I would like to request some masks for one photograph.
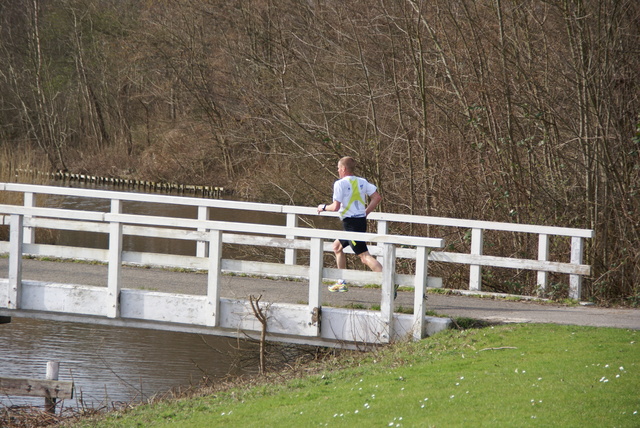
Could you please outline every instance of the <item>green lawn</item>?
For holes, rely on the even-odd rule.
[[[313,427],[318,426],[347,427],[517,427],[521,426],[558,427],[640,427],[640,331],[569,326],[521,324],[460,331],[447,331],[417,343],[398,344],[375,352],[338,357],[325,363],[326,367],[319,373],[307,377],[205,396],[138,407],[125,413],[114,413],[103,419],[83,422],[80,426],[133,427],[161,426],[184,427]]]

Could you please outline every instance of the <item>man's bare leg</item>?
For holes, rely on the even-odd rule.
[[[343,253],[343,249],[342,245],[339,240],[335,240],[333,244],[333,250],[335,255],[337,268],[340,269],[346,269],[346,256],[344,252]]]
[[[381,272],[382,270],[382,266],[375,257],[374,257],[367,251],[365,252],[360,254],[359,256],[362,262],[366,265],[374,272]]]

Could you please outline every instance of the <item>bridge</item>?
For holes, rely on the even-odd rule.
[[[259,337],[264,328],[267,340],[338,347],[356,347],[387,343],[408,338],[419,339],[449,327],[450,319],[425,316],[425,294],[428,287],[442,287],[442,279],[428,276],[429,261],[469,265],[469,292],[481,293],[482,266],[494,266],[537,271],[537,287],[544,291],[549,273],[569,274],[571,298],[580,299],[582,276],[589,275],[591,267],[582,263],[584,239],[594,237],[591,230],[381,213],[372,213],[368,218],[377,224],[377,232],[364,234],[299,226],[300,218],[317,215],[315,208],[150,194],[5,183],[0,183],[0,197],[5,204],[0,205],[0,224],[8,229],[9,241],[0,241],[0,253],[9,253],[7,278],[0,278],[0,317],[18,316],[222,335]],[[285,278],[304,281],[308,288],[304,302],[258,302],[267,316],[263,323],[257,316],[251,298],[230,298],[222,295],[222,277],[229,274]],[[157,266],[207,272],[205,291],[202,295],[123,287],[122,270],[125,265]],[[45,258],[77,259],[106,263],[106,286],[23,279],[23,256]],[[351,269],[342,270],[324,267],[326,253],[331,253],[331,241],[338,238],[365,240],[371,243],[370,252],[381,260],[383,273]],[[380,288],[379,310],[347,308],[323,305],[323,293],[328,293],[323,282],[342,278],[353,284],[378,284]],[[483,255],[483,235],[487,230],[518,234],[538,234],[537,260]],[[444,251],[445,239],[388,234],[390,222],[468,229],[471,240],[469,253]],[[85,231],[108,236],[108,248],[92,248],[41,243],[35,239],[37,230],[52,230],[58,233]],[[124,238],[133,236],[195,242],[195,254],[191,255],[137,251],[124,247]],[[161,206],[190,206],[197,210],[197,218],[132,214],[123,208],[132,202]],[[245,260],[222,257],[227,246],[260,247],[279,250],[283,256],[281,261]],[[281,216],[283,225],[214,220],[218,210],[240,210]],[[46,205],[55,196],[107,201],[108,211],[60,208]],[[569,262],[548,261],[550,236],[571,238]],[[399,313],[394,310],[394,290],[396,286],[411,287],[414,293],[412,314]],[[401,260],[409,261],[413,271],[409,273],[396,273],[396,266]]]

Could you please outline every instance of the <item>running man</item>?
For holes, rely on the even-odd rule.
[[[318,213],[325,211],[338,211],[343,224],[343,230],[351,232],[367,232],[367,215],[373,211],[382,200],[376,186],[370,183],[365,179],[354,175],[356,162],[352,157],[342,157],[338,163],[339,180],[335,181],[333,188],[333,202],[329,204],[322,204],[318,206]],[[355,254],[359,256],[360,260],[374,272],[382,272],[382,266],[369,252],[366,243],[362,241],[336,240],[333,244],[333,250],[335,254],[338,269],[346,269],[346,256],[343,250],[346,246],[350,246]],[[329,287],[330,292],[344,292],[348,291],[345,281],[341,279]],[[365,203],[368,195],[369,203]]]

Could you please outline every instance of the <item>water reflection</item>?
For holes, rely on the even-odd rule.
[[[164,392],[174,387],[199,384],[203,376],[219,378],[232,374],[254,373],[257,368],[237,368],[236,339],[211,336],[140,329],[99,326],[87,324],[48,321],[20,318],[14,318],[10,324],[0,324],[0,377],[34,378],[44,379],[47,361],[60,361],[59,380],[74,381],[75,387],[74,399],[64,401],[64,407],[78,408],[84,405],[91,408],[109,407],[119,402],[143,401],[160,392]],[[0,396],[0,404],[7,406],[14,405],[26,405],[43,406],[43,398]],[[243,349],[256,349],[252,344],[243,343]]]

